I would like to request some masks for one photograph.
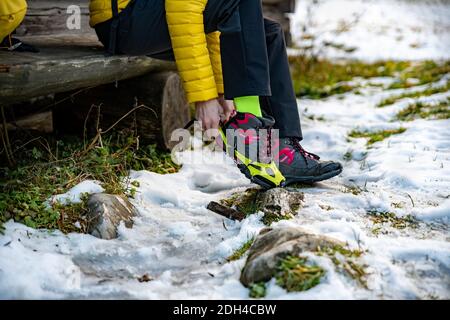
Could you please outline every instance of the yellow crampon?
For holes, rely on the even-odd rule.
[[[280,171],[274,161],[267,163],[258,162],[250,159],[246,157],[236,150],[234,148],[234,155],[230,155],[231,156],[239,161],[238,166],[242,173],[243,173],[253,182],[262,186],[266,188],[271,188],[283,186],[285,181],[285,178]],[[227,139],[222,129],[219,129],[221,137],[226,149],[229,155],[228,146]]]

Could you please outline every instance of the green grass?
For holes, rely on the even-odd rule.
[[[419,85],[437,81],[445,74],[450,73],[450,61],[440,63],[431,61],[416,62],[404,61],[381,61],[373,63],[368,63],[353,60],[340,62],[335,62],[325,59],[320,59],[303,56],[290,57],[291,71],[296,95],[300,97],[308,97],[312,99],[319,99],[352,91],[357,91],[358,88],[346,83],[356,77],[367,79],[374,77],[378,77],[385,76],[394,77],[398,80],[390,86],[389,89],[402,88],[407,88],[413,85],[408,79],[418,79],[418,83],[414,85]]]
[[[393,135],[400,134],[406,131],[406,129],[404,128],[398,128],[400,129],[386,130],[377,131],[373,132],[363,131],[354,130],[349,133],[349,137],[352,138],[366,138],[368,139],[367,144],[369,146],[373,145],[374,143],[382,141],[387,138],[388,138]]]
[[[229,262],[238,260],[249,250],[252,245],[254,241],[254,238],[252,238],[247,241],[231,255],[226,259]]]
[[[417,102],[412,103],[406,108],[397,113],[396,120],[405,121],[411,121],[419,118],[426,119],[431,119],[435,120],[442,119],[450,119],[450,97],[445,101],[435,102],[431,103]]]
[[[264,298],[266,295],[266,283],[264,282],[258,282],[260,283],[251,284],[249,287],[250,291],[249,292],[249,296],[252,298]]]
[[[10,219],[35,228],[58,229],[64,232],[85,232],[86,222],[83,218],[86,209],[85,200],[80,204],[63,205],[59,204],[48,205],[45,201],[53,195],[64,193],[77,184],[87,179],[100,181],[106,193],[133,196],[135,191],[136,183],[124,182],[124,178],[128,175],[130,169],[137,170],[149,170],[161,173],[177,172],[178,168],[171,160],[170,154],[162,152],[152,145],[139,146],[138,139],[129,132],[123,131],[106,136],[92,145],[85,145],[81,139],[72,137],[66,137],[62,140],[57,140],[51,137],[40,137],[27,144],[22,137],[12,137],[12,144],[15,148],[15,157],[18,163],[14,168],[0,167],[0,185],[2,189],[0,196],[0,224]],[[74,226],[75,221],[80,221],[81,229]]]
[[[291,256],[288,256],[280,260],[275,277],[277,284],[289,292],[296,292],[308,290],[318,285],[321,279],[325,274],[325,270],[318,265],[309,263],[307,258]]]
[[[443,75],[450,73],[450,60],[444,62],[428,61],[410,63],[410,66],[400,72],[398,76],[397,76],[399,80],[391,85],[389,89],[407,88],[412,86],[421,85],[434,82],[440,80]],[[418,83],[410,84],[412,83],[407,80],[412,78],[419,79]]]
[[[397,229],[414,228],[418,227],[418,222],[413,216],[409,215],[402,217],[397,217],[395,213],[386,211],[371,210],[366,213],[370,216],[369,217],[374,224],[387,224],[392,227]],[[376,234],[380,232],[381,228],[376,228],[372,231]]]
[[[257,208],[256,201],[259,190],[258,188],[248,188],[244,193],[240,192],[232,194],[229,198],[220,200],[220,204],[230,207],[232,207],[239,211],[243,213],[247,216],[256,212]]]
[[[325,255],[329,257],[335,266],[338,271],[345,274],[359,283],[363,287],[367,288],[367,274],[366,270],[367,266],[360,264],[358,260],[364,253],[362,250],[351,250],[341,246],[337,245],[333,247],[321,248],[318,253],[320,255]]]
[[[328,97],[335,94],[346,93],[356,88],[344,82],[349,81],[356,77],[369,78],[383,76],[393,76],[397,73],[411,66],[410,62],[387,61],[374,63],[367,63],[356,61],[347,61],[343,63],[335,62],[324,59],[316,59],[303,56],[298,56],[294,57],[290,57],[290,61],[295,93],[300,97],[308,97],[314,99],[319,99]]]
[[[326,272],[323,268],[313,263],[310,263],[306,257],[288,255],[279,260],[274,277],[278,285],[290,292],[306,291],[318,285]],[[319,256],[324,256],[330,258],[334,265],[337,271],[349,277],[359,283],[362,287],[367,288],[367,274],[366,270],[368,266],[360,263],[360,259],[365,252],[361,250],[352,250],[340,245],[335,245],[331,247],[319,247],[312,251]],[[265,296],[265,282],[250,285],[250,297],[261,297]]]
[[[392,96],[381,101],[377,106],[380,107],[391,105],[402,99],[407,98],[414,98],[430,96],[435,94],[440,93],[446,92],[450,90],[450,82],[447,82],[445,86],[439,87],[433,87],[425,88],[427,89],[421,91],[407,92],[397,95]]]
[[[269,213],[265,213],[262,219],[262,221],[266,226],[270,226],[272,223],[277,222],[283,220],[289,220],[293,218],[294,216],[291,214],[290,213],[282,215]]]

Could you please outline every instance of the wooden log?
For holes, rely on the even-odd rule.
[[[91,135],[96,134],[98,121],[98,128],[104,131],[118,122],[115,128],[120,130],[125,128],[136,130],[142,143],[152,143],[156,142],[163,148],[172,148],[177,142],[170,142],[172,132],[176,129],[182,128],[190,119],[190,109],[185,96],[180,77],[177,73],[170,71],[150,74],[139,77],[93,88],[72,96],[63,103],[54,108],[54,124],[57,134],[76,134],[81,136],[84,132],[85,120],[92,106],[100,106],[100,117],[97,119],[95,108],[86,124],[87,133]],[[67,94],[55,96],[56,101],[66,98]],[[137,109],[121,120],[126,114],[135,108]]]
[[[110,57],[105,57],[104,50],[95,38],[63,35],[58,36],[38,36],[26,40],[40,48],[41,52],[37,54],[29,53],[22,53],[0,52],[0,104],[9,105],[14,103],[28,100],[35,97],[105,84],[142,75],[151,72],[155,72],[163,70],[175,70],[175,63],[153,59],[145,56],[133,57],[119,55]]]
[[[42,132],[47,133],[52,133],[53,129],[52,112],[50,111],[46,111],[44,112],[37,113],[18,119],[13,122],[7,122],[6,127],[8,131],[11,131],[19,129],[22,130],[30,130]],[[3,126],[4,125],[0,124],[0,130],[3,130]]]
[[[285,14],[288,13],[293,12],[295,8],[295,3],[291,0],[267,0],[263,2],[263,9],[265,17],[280,23],[283,29],[285,36],[286,43],[289,47],[292,43],[291,29],[290,22],[291,22],[289,16]]]
[[[245,214],[239,211],[216,202],[213,201],[208,204],[207,209],[225,217],[232,220],[236,220],[241,221],[246,218]]]
[[[277,7],[280,12],[287,13],[293,13],[295,10],[295,0],[263,0],[262,2],[264,6],[273,6]]]

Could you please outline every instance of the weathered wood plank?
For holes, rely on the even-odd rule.
[[[77,37],[72,38],[62,37],[43,37],[31,37],[28,42],[39,47],[41,52],[37,54],[0,52],[0,104],[10,104],[26,100],[34,97],[99,85],[139,76],[150,72],[175,69],[174,63],[157,60],[147,57],[136,57],[120,56],[106,57],[102,48],[99,44],[88,39],[84,42]]]
[[[75,1],[71,0],[27,0],[28,8],[26,18],[22,24],[17,30],[17,34],[20,36],[27,35],[47,35],[59,33],[70,34],[75,34],[84,36],[87,34],[95,34],[94,30],[89,25],[89,0],[79,0]],[[67,20],[69,16],[66,9],[73,4],[79,7],[81,15],[81,22],[80,29],[71,30],[67,28]]]

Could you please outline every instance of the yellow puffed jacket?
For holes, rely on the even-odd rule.
[[[224,92],[220,51],[219,32],[214,32],[206,35],[204,31],[203,18],[203,12],[206,6],[208,0],[165,0],[166,16],[178,70],[183,81],[185,89],[189,102],[205,101],[215,98],[220,94]],[[91,18],[90,22],[91,26],[103,22],[112,18],[111,0],[90,0],[90,7]],[[130,0],[118,0],[119,10],[124,9]]]
[[[27,8],[26,0],[0,0],[0,42],[8,35],[14,31],[20,24],[23,20],[25,16]]]

